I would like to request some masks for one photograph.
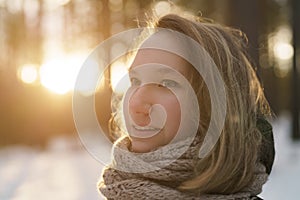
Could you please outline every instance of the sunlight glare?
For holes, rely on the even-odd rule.
[[[40,5],[38,1],[34,0],[26,0],[24,3],[23,7],[24,7],[25,18],[26,22],[29,26],[33,26],[37,23],[38,19],[37,20],[39,9],[40,11]]]
[[[165,1],[161,1],[157,3],[156,4],[154,8],[155,11],[158,16],[161,16],[166,14],[170,12],[171,10],[171,6],[169,2]]]
[[[276,76],[282,78],[286,76],[292,69],[292,59],[294,55],[294,49],[291,43],[292,43],[292,32],[291,27],[287,26],[281,26],[275,31],[277,32],[272,33],[268,36],[269,54],[274,60],[275,62],[273,66],[274,66],[274,72]]]
[[[84,63],[84,67],[81,69],[80,73],[84,73],[84,78],[76,81],[80,81],[77,83],[76,84],[76,88],[74,88],[78,91],[83,95],[88,96],[94,94],[97,89],[98,89],[98,79],[100,75],[100,70],[98,62],[97,61],[90,58]]]
[[[25,83],[30,84],[34,83],[37,79],[38,75],[37,68],[35,65],[29,64],[25,64],[27,65],[23,65],[20,69],[19,75],[21,80]]]
[[[270,37],[272,38],[272,42],[271,44],[273,48],[273,52],[275,57],[280,60],[288,60],[292,58],[294,53],[294,50],[292,44],[291,46],[292,36],[292,32],[290,27],[284,26],[280,26],[274,36]]]
[[[123,62],[118,61],[114,63],[113,63],[111,67],[111,83],[113,91],[117,93],[124,93],[127,89],[129,87],[130,83],[128,75],[128,70],[126,66]]]
[[[53,10],[59,7],[60,6],[66,5],[66,4],[70,2],[70,0],[44,0],[43,4],[45,8],[49,10]]]
[[[22,11],[23,7],[22,9],[23,5],[23,0],[9,0],[9,1],[7,0],[6,3],[6,4],[8,11],[14,14],[15,14]]]
[[[294,53],[294,50],[291,44],[283,42],[277,42],[276,44],[275,42],[274,49],[274,53],[276,57],[282,60],[286,60],[291,59]]]
[[[3,8],[6,6],[6,2],[5,1],[7,0],[0,0],[0,7]]]
[[[63,58],[50,60],[46,61],[40,68],[39,74],[40,73],[41,84],[48,89],[53,92],[59,94],[65,94],[73,90],[77,75],[83,62],[83,56],[70,55]]]

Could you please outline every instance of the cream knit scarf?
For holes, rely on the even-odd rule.
[[[183,192],[176,189],[180,184],[180,183],[193,177],[193,173],[194,165],[198,158],[199,141],[194,140],[193,142],[189,139],[160,148],[156,151],[144,154],[134,154],[129,151],[130,141],[127,136],[117,141],[113,151],[113,160],[112,165],[104,169],[102,178],[98,184],[98,187],[101,193],[108,199],[119,199],[123,200],[132,199],[182,199],[221,200],[248,199],[252,196],[256,196],[261,192],[263,184],[267,181],[268,176],[263,165],[257,165],[256,174],[252,184],[239,193],[228,195],[211,194],[205,195],[194,193]],[[183,150],[185,150],[187,143],[192,145],[182,154]]]

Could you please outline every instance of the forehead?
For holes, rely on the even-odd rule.
[[[153,64],[163,65],[175,70],[179,72],[184,75],[188,73],[189,65],[189,63],[184,59],[178,55],[174,54],[174,53],[159,49],[145,48],[138,50],[138,51],[134,60],[130,68],[130,70],[142,65]]]

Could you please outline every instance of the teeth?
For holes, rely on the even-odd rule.
[[[134,126],[135,129],[142,131],[151,131],[160,130],[158,128],[150,127],[146,127]]]

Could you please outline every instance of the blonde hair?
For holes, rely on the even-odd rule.
[[[217,143],[209,154],[195,163],[195,177],[190,180],[184,182],[177,188],[186,191],[191,191],[196,190],[202,193],[217,193],[228,194],[240,191],[251,183],[253,179],[255,167],[258,161],[260,147],[262,142],[262,136],[256,126],[256,122],[257,116],[261,115],[265,116],[270,114],[270,108],[268,103],[265,98],[262,88],[245,50],[245,46],[247,41],[245,34],[238,30],[220,25],[199,17],[183,17],[173,14],[169,14],[160,18],[149,21],[149,27],[170,29],[184,34],[193,39],[201,45],[211,57],[216,65],[225,83],[226,94],[227,98],[227,108],[224,128]],[[199,126],[199,133],[203,138],[210,122],[211,104],[208,89],[200,75],[194,69],[190,81],[198,97],[201,112]],[[118,125],[121,119],[115,119],[117,111],[112,117],[110,121],[110,134],[116,134],[112,136],[114,141],[122,134],[122,130]]]
[[[234,193],[241,190],[250,184],[253,178],[255,167],[258,161],[259,150],[262,139],[261,134],[256,127],[256,120],[258,115],[269,115],[270,109],[265,97],[261,86],[254,70],[245,50],[245,45],[247,42],[247,38],[241,31],[210,22],[204,19],[198,18],[186,18],[173,14],[169,14],[149,23],[156,28],[164,28],[173,30],[184,34],[190,37],[200,44],[208,53],[214,61],[225,83],[227,102],[227,111],[224,128],[216,145],[209,155],[199,161],[195,166],[195,172],[196,176],[192,179],[184,182],[178,188],[182,190],[196,190],[205,193],[220,193],[225,194]],[[207,129],[210,117],[210,102],[208,90],[202,80],[197,82],[194,77],[191,82],[198,95],[201,114],[200,132]]]

